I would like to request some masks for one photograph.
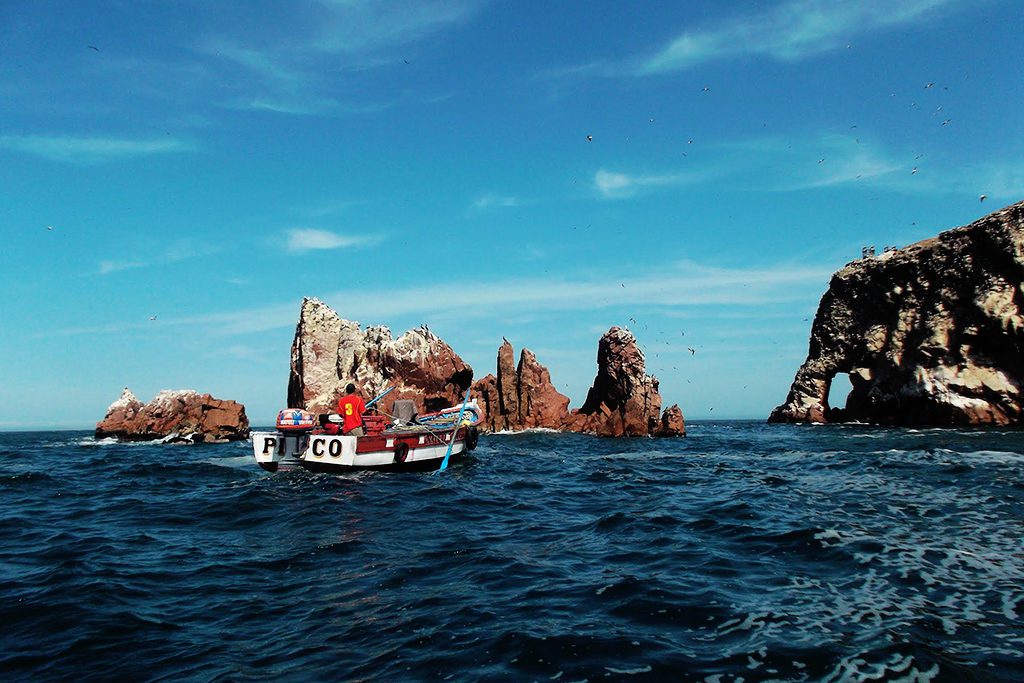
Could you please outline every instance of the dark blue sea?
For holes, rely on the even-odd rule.
[[[0,433],[0,676],[5,680],[98,679],[164,680],[527,681],[1024,681],[1024,433],[1012,431],[927,430],[766,425],[758,422],[690,423],[687,439],[620,440],[542,433],[484,436],[473,457],[456,463],[445,474],[267,474],[256,466],[247,442],[207,447],[97,443],[85,432]]]

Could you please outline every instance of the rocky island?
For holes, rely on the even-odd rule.
[[[820,303],[812,327],[808,357],[798,371],[785,402],[772,411],[769,422],[826,422],[858,421],[897,425],[1020,425],[1024,416],[1021,389],[1024,371],[1024,201],[995,212],[975,222],[906,247],[855,261],[835,273]],[[832,407],[831,382],[838,373],[848,373],[852,388],[844,407]]]
[[[249,438],[250,429],[244,406],[234,401],[216,399],[209,394],[200,394],[194,390],[162,391],[149,403],[143,405],[126,386],[119,399],[109,406],[105,417],[96,425],[95,438],[112,437],[127,441],[161,440],[167,443],[219,443]]]
[[[556,391],[548,371],[527,348],[522,350],[518,364],[514,363],[514,350],[507,340],[499,347],[496,372],[473,383],[473,369],[446,343],[423,326],[394,339],[387,327],[372,326],[362,330],[358,323],[342,319],[329,306],[314,298],[303,299],[292,350],[288,395],[289,407],[319,412],[331,412],[345,384],[351,380],[361,386],[365,395],[377,395],[389,387],[395,387],[380,403],[381,411],[390,412],[395,399],[414,399],[420,412],[429,412],[458,403],[469,386],[485,412],[483,427],[490,431],[542,428],[611,436],[680,436],[686,433],[681,409],[674,405],[662,413],[657,378],[646,374],[644,356],[630,331],[612,327],[599,341],[597,376],[582,408],[569,411],[569,398]]]

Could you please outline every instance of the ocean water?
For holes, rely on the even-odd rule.
[[[604,440],[585,436],[535,433],[484,436],[474,455],[443,474],[267,474],[255,466],[248,445],[169,446],[98,443],[82,432],[0,434],[0,512],[0,673],[5,680],[92,679],[198,680],[875,681],[1021,681],[1024,672],[1024,432],[989,430],[896,430],[855,426],[809,427],[706,421],[689,425],[690,436],[675,440]]]

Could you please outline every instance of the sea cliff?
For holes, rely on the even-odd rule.
[[[892,425],[1020,425],[1024,416],[1021,391],[1024,369],[1024,202],[1006,207],[965,226],[946,231],[933,238],[850,263],[834,274],[813,321],[808,356],[798,371],[785,402],[772,411],[769,422],[839,422],[853,420]],[[831,382],[838,373],[848,373],[852,387],[844,408],[836,407],[844,397],[830,397]]]

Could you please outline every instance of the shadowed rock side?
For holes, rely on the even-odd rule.
[[[472,381],[473,370],[443,341],[424,327],[407,332],[395,340],[386,326],[371,326],[362,331],[358,323],[342,319],[327,305],[314,298],[305,298],[302,304],[291,353],[291,367],[288,391],[288,406],[323,413],[332,412],[347,383],[356,383],[366,401],[390,387],[395,387],[379,404],[383,411],[389,413],[395,400],[407,398],[415,400],[419,413],[430,412],[459,403]]]
[[[162,391],[148,404],[142,404],[129,389],[125,388],[120,398],[109,406],[105,418],[96,425],[96,438],[114,437],[130,441],[138,441],[164,439],[170,442],[194,443],[199,442],[221,442],[245,439],[249,434],[249,425],[244,406],[234,401],[222,400],[190,390]]]
[[[512,345],[506,339],[499,349],[497,363],[497,375],[488,375],[475,383],[473,392],[485,411],[484,428],[490,431],[516,431],[536,428],[563,429],[567,420],[569,399],[556,390],[551,380],[549,371],[538,362],[534,354],[526,348],[521,351],[518,367],[513,362],[514,354]]]
[[[619,328],[612,328],[599,341],[597,376],[583,408],[573,411],[568,411],[569,399],[555,389],[547,369],[542,366],[531,351],[523,349],[517,366],[513,364],[514,353],[511,345],[506,339],[498,351],[497,375],[488,375],[474,384],[474,392],[486,410],[484,428],[494,431],[546,428],[595,434],[603,436],[684,436],[685,426],[681,410],[675,405],[660,415],[661,399],[656,378],[645,374],[644,356],[632,334]]]
[[[798,371],[785,403],[772,411],[769,422],[835,422],[852,420],[899,425],[1019,425],[1022,421],[1021,382],[1024,375],[1024,202],[1002,209],[975,222],[898,250],[853,262],[834,274],[814,318],[807,360]],[[829,407],[829,390],[834,376],[842,371],[849,374],[852,388],[844,409]]]

